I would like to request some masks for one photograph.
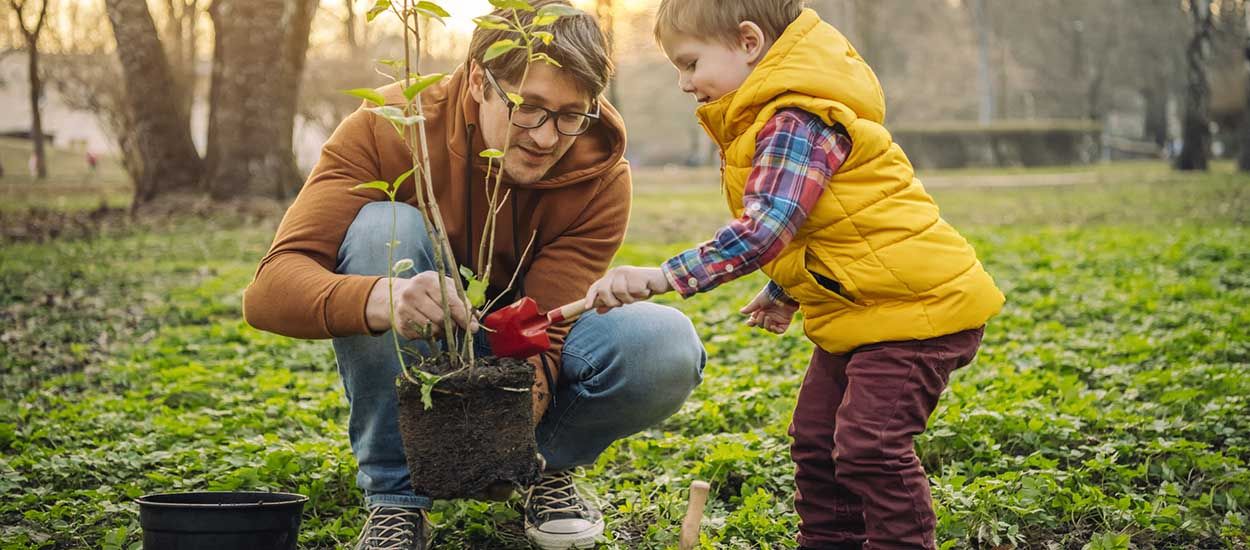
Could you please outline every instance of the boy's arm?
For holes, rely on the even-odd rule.
[[[816,116],[801,110],[782,110],[772,117],[757,136],[757,145],[752,170],[746,183],[743,198],[745,210],[743,216],[720,229],[711,240],[668,259],[660,268],[670,285],[684,297],[705,291],[755,271],[776,257],[792,239],[815,205],[829,180],[849,155],[852,143],[845,133],[825,124]],[[770,283],[770,295],[785,296],[780,288]]]

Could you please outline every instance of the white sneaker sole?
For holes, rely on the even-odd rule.
[[[604,522],[601,518],[589,529],[576,533],[551,533],[542,531],[535,527],[527,525],[525,533],[530,542],[544,550],[561,550],[594,548],[596,538],[603,533],[605,526]]]

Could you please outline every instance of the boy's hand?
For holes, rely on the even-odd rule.
[[[758,327],[776,334],[782,334],[788,329],[795,314],[798,310],[798,306],[783,303],[776,301],[771,297],[767,287],[758,293],[754,299],[740,310],[742,314],[749,315],[746,325],[754,327]]]
[[[673,290],[660,268],[648,268],[628,266],[621,266],[610,270],[599,280],[592,284],[587,293],[585,300],[587,308],[594,307],[598,313],[605,313],[613,308],[643,300]]]

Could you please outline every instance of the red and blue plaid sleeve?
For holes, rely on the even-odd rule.
[[[852,143],[844,129],[827,125],[818,117],[802,110],[786,109],[775,114],[759,133],[752,171],[746,183],[743,199],[744,215],[718,230],[713,239],[670,258],[661,267],[672,286],[684,297],[708,290],[754,271],[774,259],[792,239],[815,205],[828,181],[849,155]]]

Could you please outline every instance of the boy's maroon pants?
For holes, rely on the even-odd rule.
[[[806,547],[854,547],[862,542],[864,549],[935,549],[935,517],[927,478],[914,452],[913,437],[923,432],[952,371],[970,363],[981,343],[983,327],[926,340],[870,344],[838,356],[816,348],[802,384],[790,430],[793,441],[791,455],[796,464],[796,509],[800,518],[799,544]]]

